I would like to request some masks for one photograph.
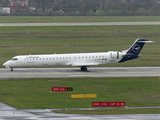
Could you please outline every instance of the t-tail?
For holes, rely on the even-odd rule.
[[[124,62],[130,60],[135,59],[139,57],[139,53],[140,53],[145,43],[149,43],[154,42],[149,40],[143,39],[137,39],[133,44],[128,50],[123,51],[121,51],[126,53],[125,56],[118,62]]]

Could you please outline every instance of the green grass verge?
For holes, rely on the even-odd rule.
[[[111,102],[122,101],[126,102],[126,105],[130,107],[133,106],[160,106],[160,92],[159,94],[160,88],[160,81],[158,77],[142,77],[138,78],[61,78],[55,79],[57,78],[49,79],[30,79],[8,80],[0,80],[0,101],[19,109],[44,108],[85,108],[92,107],[92,102]],[[78,99],[72,99],[70,94],[97,94],[98,98]],[[73,87],[74,91],[66,92],[50,92],[52,87]]]
[[[143,22],[150,21],[148,22],[155,21],[160,21],[160,16],[1,16],[0,19],[0,23],[55,23],[72,22]]]
[[[159,47],[160,43],[159,39],[160,35],[159,30],[160,32],[160,28],[158,25],[154,26],[152,25],[147,26],[88,26],[54,27],[0,27],[0,57],[1,55],[0,64],[1,68],[3,63],[14,56],[18,55],[35,54],[40,54],[67,53],[94,52],[117,51],[121,51],[129,48],[132,44],[137,38],[145,38],[150,40],[155,41],[155,43],[147,44],[142,51],[143,56],[138,59],[120,64],[102,65],[100,66],[159,66],[160,54]]]
[[[54,111],[56,110],[52,111],[58,113],[74,114],[83,114],[98,115],[107,115],[122,114],[159,114],[160,112],[160,108],[150,108],[134,109],[128,109],[124,108],[126,109],[110,109],[94,110],[58,110]]]

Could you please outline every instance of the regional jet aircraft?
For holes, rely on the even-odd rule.
[[[119,63],[134,59],[138,58],[141,51],[145,43],[149,43],[154,42],[144,39],[137,39],[133,44],[128,50],[123,50],[122,52],[114,51],[103,52],[93,53],[81,53],[63,54],[53,54],[35,55],[19,55],[14,57],[10,60],[6,61],[3,65],[11,69],[12,72],[14,67],[26,67],[43,66],[53,66],[57,65],[68,66],[78,66],[80,67],[82,71],[87,71],[87,67],[92,66],[94,66],[102,64],[115,63]]]

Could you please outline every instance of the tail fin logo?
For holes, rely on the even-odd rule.
[[[140,45],[136,44],[132,47],[132,49],[135,53],[139,53],[141,49]]]

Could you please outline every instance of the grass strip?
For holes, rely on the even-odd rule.
[[[131,61],[120,64],[102,65],[100,66],[155,66],[159,66],[160,54],[159,47],[160,43],[159,39],[160,35],[158,31],[160,31],[160,27],[152,25],[150,26],[78,26],[56,27],[1,27],[0,32],[0,43],[1,41],[0,50],[0,57],[1,55],[0,63],[0,67],[2,67],[2,64],[6,61],[17,55],[41,54],[68,53],[79,53],[96,52],[119,51],[128,49],[137,38],[145,38],[156,42],[154,43],[146,44],[141,53],[143,55],[141,58]]]
[[[160,98],[160,81],[158,77],[133,77],[125,78],[120,78],[69,78],[37,79],[29,79],[7,80],[0,80],[0,101],[10,105],[18,109],[24,109],[47,108],[92,108],[92,102],[117,102],[121,101],[126,102],[126,106],[131,107],[155,106],[159,106],[160,102],[159,100]],[[98,98],[78,99],[72,99],[70,94],[97,94]],[[73,91],[63,92],[50,92],[52,87],[73,87]]]
[[[148,22],[155,21],[160,21],[160,16],[1,16],[0,19],[0,23],[55,23],[72,22],[143,22],[150,21]]]

